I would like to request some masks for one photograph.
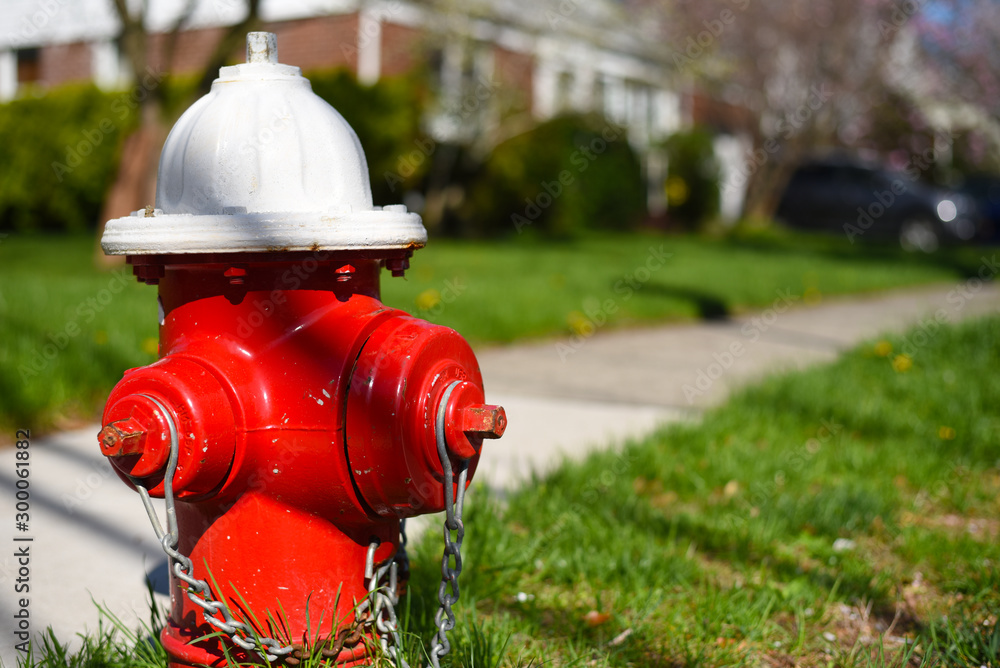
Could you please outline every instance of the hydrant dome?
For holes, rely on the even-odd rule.
[[[160,157],[155,206],[107,223],[101,245],[108,254],[136,254],[417,248],[426,243],[426,232],[417,214],[407,212],[404,206],[373,207],[366,157],[357,136],[341,114],[315,93],[298,68],[277,63],[276,37],[269,33],[249,33],[246,64],[222,68],[209,93],[192,105],[179,119],[167,137]]]
[[[312,92],[309,81],[300,75],[276,76],[266,70],[277,69],[272,65],[247,65],[224,68],[211,91],[183,114],[169,134],[161,153],[155,206],[166,214],[222,214],[241,207],[248,213],[283,212],[347,212],[372,209],[372,198],[365,156],[355,132],[332,106]]]

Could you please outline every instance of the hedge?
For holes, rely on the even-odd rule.
[[[462,215],[466,226],[485,234],[508,233],[538,235],[553,238],[569,238],[586,229],[621,230],[634,228],[645,212],[646,193],[639,159],[627,141],[626,130],[600,117],[576,115],[563,115],[542,123],[531,130],[499,144],[487,159],[480,174],[473,180]]]
[[[105,92],[90,84],[61,86],[36,97],[25,97],[0,105],[0,230],[48,230],[71,231],[96,227],[105,196],[117,173],[123,139],[138,123],[141,87],[124,92]],[[421,87],[402,78],[386,79],[373,86],[362,86],[346,71],[310,72],[314,91],[337,108],[358,134],[367,153],[375,203],[382,204],[401,202],[403,186],[389,178],[394,175],[408,188],[422,176],[404,159],[422,145],[419,123],[423,108]],[[175,107],[193,91],[193,82],[183,78],[163,83],[163,95],[167,108]]]
[[[664,143],[662,149],[666,155],[668,166],[668,177],[665,185],[670,220],[684,229],[696,230],[719,213],[721,168],[715,153],[712,134],[706,129],[696,127],[672,134]]]
[[[133,93],[108,94],[91,85],[70,85],[51,90],[44,96],[22,98],[0,106],[0,229],[78,230],[93,226],[97,219],[106,193],[116,174],[122,137],[136,124],[139,102]]]
[[[510,233],[566,239],[585,229],[630,229],[644,214],[645,188],[638,158],[628,143],[625,130],[600,118],[570,115],[554,118],[497,146],[484,158],[458,147],[450,147],[465,157],[450,184],[462,190],[461,203],[449,213],[454,219],[447,229],[469,237]],[[135,92],[107,93],[91,85],[71,85],[51,90],[44,96],[19,99],[0,106],[0,230],[77,230],[96,226],[103,200],[116,175],[123,138],[136,126],[140,102]],[[444,153],[421,129],[428,94],[420,76],[386,78],[371,86],[362,85],[346,70],[308,72],[314,91],[333,105],[356,131],[367,156],[374,201],[381,205],[401,202],[406,191],[427,189],[430,165]],[[191,82],[179,79],[163,82],[161,92],[169,110],[191,90]]]

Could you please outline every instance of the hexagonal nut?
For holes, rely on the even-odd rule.
[[[503,434],[507,425],[505,410],[501,406],[489,405],[468,406],[460,411],[461,425],[460,429],[467,434],[478,436],[485,439],[499,439]]]
[[[142,454],[146,431],[143,425],[133,418],[126,418],[106,425],[101,431],[98,436],[102,452],[106,457],[122,457]]]

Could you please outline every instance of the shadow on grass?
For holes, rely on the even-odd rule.
[[[698,319],[705,321],[725,321],[729,319],[730,310],[723,298],[706,292],[686,287],[668,285],[663,283],[655,282],[650,282],[642,287],[643,293],[690,303],[694,305]]]

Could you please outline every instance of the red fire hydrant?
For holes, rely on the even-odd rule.
[[[210,91],[178,120],[162,149],[155,206],[107,224],[102,244],[108,254],[125,254],[140,281],[159,285],[160,359],[149,366],[128,371],[107,400],[99,444],[122,478],[139,491],[155,519],[148,495],[167,498],[167,528],[156,528],[170,560],[172,607],[162,640],[174,666],[224,665],[226,654],[242,662],[264,657],[294,665],[304,651],[321,649],[333,664],[360,661],[373,640],[394,630],[394,618],[372,601],[378,587],[396,587],[401,518],[444,510],[463,489],[475,468],[483,438],[500,438],[507,422],[502,407],[485,405],[481,374],[471,348],[456,332],[412,317],[379,302],[381,267],[401,277],[413,252],[427,241],[420,217],[401,206],[373,207],[364,153],[354,132],[338,113],[316,95],[296,67],[278,64],[274,34],[250,33],[245,64],[223,68]]]

